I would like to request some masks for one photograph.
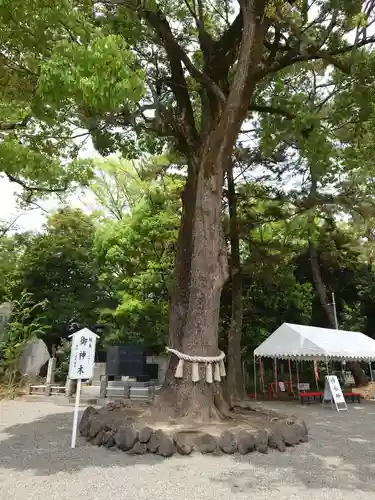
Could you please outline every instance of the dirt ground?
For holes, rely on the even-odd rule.
[[[232,498],[239,500],[257,499],[340,500],[373,500],[375,488],[375,466],[374,427],[375,403],[369,402],[360,405],[350,404],[347,412],[337,413],[329,407],[323,410],[320,404],[305,405],[269,402],[266,407],[289,414],[294,413],[305,419],[310,431],[310,442],[288,450],[284,453],[273,451],[266,455],[255,453],[245,456],[240,455],[216,457],[196,454],[190,457],[175,456],[167,460],[153,455],[132,457],[120,452],[94,447],[79,438],[76,449],[70,449],[73,409],[63,398],[54,401],[36,398],[25,400],[0,402],[0,498],[12,500],[49,498],[53,500],[69,500],[77,496],[80,500],[107,500],[115,498],[130,500],[152,500],[157,497],[166,500],[190,500],[194,498],[215,500]]]

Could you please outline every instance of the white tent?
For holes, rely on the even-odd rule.
[[[375,341],[362,333],[356,332],[284,323],[261,344],[254,352],[254,357],[266,357],[278,359],[311,360],[341,360],[370,361],[375,360]]]

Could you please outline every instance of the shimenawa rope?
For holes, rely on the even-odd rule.
[[[171,353],[177,356],[179,359],[175,374],[175,378],[183,378],[183,369],[185,361],[192,363],[192,381],[197,383],[200,379],[199,370],[199,363],[206,365],[206,383],[221,382],[221,378],[226,376],[225,363],[224,365],[225,354],[221,350],[219,355],[214,357],[202,356],[191,356],[174,349],[166,347],[167,352]],[[214,373],[213,370],[213,364],[214,366]]]

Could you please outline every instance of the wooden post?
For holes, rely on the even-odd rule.
[[[71,397],[73,393],[73,387],[74,381],[68,377],[67,376],[66,385],[66,395],[67,397]]]

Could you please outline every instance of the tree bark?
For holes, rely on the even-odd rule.
[[[310,263],[312,274],[314,286],[318,296],[321,304],[327,316],[329,323],[330,327],[334,329],[336,328],[336,322],[333,309],[328,300],[328,297],[326,287],[321,275],[318,254],[315,245],[309,240],[309,247]]]
[[[266,26],[264,15],[264,0],[240,0],[243,19],[242,35],[236,70],[227,96],[223,94],[225,101],[215,93],[210,92],[210,105],[208,110],[211,114],[208,129],[202,134],[200,147],[190,153],[190,164],[195,165],[196,170],[189,169],[188,177],[186,194],[190,193],[183,212],[176,265],[176,288],[172,298],[170,316],[170,344],[186,354],[204,356],[218,356],[218,326],[221,291],[227,278],[227,260],[221,214],[224,174],[231,159],[233,148],[249,105],[256,83],[255,77],[261,57]],[[205,381],[204,366],[201,366],[200,381],[194,384],[191,379],[191,363],[186,361],[182,380],[173,378],[176,359],[172,359],[162,391],[155,404],[155,409],[169,416],[205,421],[221,417],[224,408],[221,384],[209,384]],[[196,183],[192,182],[195,174]]]
[[[332,306],[329,304],[326,287],[321,275],[319,263],[318,254],[314,244],[310,240],[309,245],[310,261],[314,285],[321,304],[327,316],[331,328],[336,329],[336,320]],[[356,386],[366,385],[365,375],[361,368],[360,363],[356,362],[347,362],[347,366],[352,373]]]
[[[169,339],[168,346],[181,351],[182,345],[182,339],[186,323],[186,319],[189,305],[191,261],[192,261],[193,227],[196,199],[196,186],[197,182],[196,167],[191,161],[188,165],[188,175],[182,196],[182,213],[177,246],[174,277],[174,282],[170,302],[169,327]],[[163,405],[165,400],[169,402],[172,406],[177,406],[177,396],[178,386],[177,381],[174,376],[178,361],[176,357],[172,356],[169,361],[164,383],[160,396]]]
[[[243,317],[243,308],[242,291],[243,287],[242,276],[242,270],[240,254],[240,246],[238,222],[237,207],[237,200],[233,175],[233,162],[230,162],[227,170],[228,192],[227,196],[229,209],[230,223],[230,246],[231,250],[230,257],[230,264],[232,301],[231,320],[230,328],[228,336],[228,375],[227,384],[230,403],[244,399],[246,394],[242,367],[241,344]]]
[[[169,345],[189,355],[214,356],[218,355],[218,328],[221,291],[227,277],[227,260],[222,228],[221,203],[225,163],[219,157],[214,167],[202,160],[198,175],[191,168],[185,188],[182,217],[176,258],[175,285],[171,300]],[[179,418],[187,417],[206,421],[219,416],[214,399],[220,390],[217,386],[205,383],[205,367],[201,365],[201,381],[197,383],[191,382],[191,363],[185,363],[183,379],[175,379],[174,375],[178,359],[172,355],[163,388],[156,402],[157,410]]]

